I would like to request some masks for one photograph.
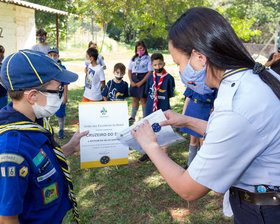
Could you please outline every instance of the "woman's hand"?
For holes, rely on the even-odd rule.
[[[151,126],[147,120],[144,120],[144,122],[136,127],[135,129],[131,131],[131,133],[135,138],[145,152],[149,149],[152,144],[155,143],[157,144],[157,138]]]
[[[168,110],[164,112],[165,117],[166,115],[167,120],[163,121],[159,123],[161,127],[162,126],[170,125],[178,128],[182,128],[186,126],[185,122],[184,121],[186,118],[186,116],[175,112],[171,110]]]
[[[136,87],[136,83],[132,81],[131,84],[132,87]]]

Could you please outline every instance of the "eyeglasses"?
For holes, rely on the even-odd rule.
[[[52,90],[37,88],[33,88],[21,89],[24,90],[32,90],[32,89],[42,92],[54,93],[58,94],[60,99],[61,99],[62,95],[63,97],[64,90],[64,86],[60,86],[59,85],[58,90]]]

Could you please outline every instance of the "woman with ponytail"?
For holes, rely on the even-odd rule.
[[[169,49],[174,61],[179,67],[182,82],[199,94],[211,93],[214,88],[218,88],[218,94],[214,104],[214,110],[208,122],[176,113],[170,110],[165,112],[166,120],[159,125],[171,125],[177,127],[186,127],[204,136],[204,142],[200,150],[186,171],[165,155],[157,144],[157,139],[150,125],[147,121],[131,132],[173,190],[186,200],[193,200],[203,197],[211,190],[222,193],[230,190],[230,201],[234,216],[234,224],[256,224],[261,223],[270,224],[279,223],[280,217],[280,84],[280,76],[273,71],[254,61],[228,22],[217,12],[211,9],[198,7],[187,10],[173,25],[169,32]]]

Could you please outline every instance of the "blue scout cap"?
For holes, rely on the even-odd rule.
[[[51,46],[48,51],[48,53],[53,52],[58,54],[59,52],[58,48],[55,46]]]
[[[35,51],[29,50],[21,50],[16,53],[9,55],[4,61],[1,68],[1,78],[7,90],[14,91],[38,86],[51,80],[68,83],[76,81],[78,79],[78,75],[74,73],[62,68],[53,60],[42,52]]]

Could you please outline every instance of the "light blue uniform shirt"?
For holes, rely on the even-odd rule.
[[[133,74],[134,73],[147,73],[149,71],[153,71],[153,69],[151,65],[151,57],[148,55],[144,55],[141,57],[137,56],[134,60],[133,62],[131,59],[129,66],[128,65],[128,70],[131,70]]]
[[[191,177],[197,182],[217,192],[225,193],[232,186],[244,189],[253,192],[255,191],[254,185],[264,184],[269,185],[280,186],[280,101],[273,92],[270,87],[263,82],[258,75],[252,73],[251,69],[237,73],[222,80],[219,88],[218,95],[214,103],[214,111],[210,117],[207,128],[205,140],[200,150],[188,169]],[[279,75],[271,70],[268,70],[275,76],[279,79]]]

